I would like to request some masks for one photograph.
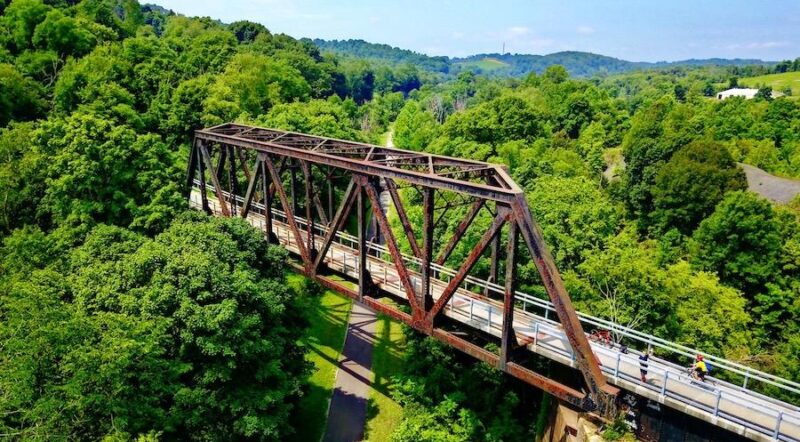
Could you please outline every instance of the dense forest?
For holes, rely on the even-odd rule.
[[[188,18],[129,0],[0,0],[0,424],[0,435],[22,440],[77,439],[287,440],[298,424],[291,417],[306,393],[310,368],[298,339],[308,326],[302,307],[316,290],[295,292],[286,285],[287,253],[265,245],[261,234],[241,219],[213,219],[189,210],[182,189],[192,130],[232,120],[373,143],[391,128],[396,146],[504,164],[525,190],[577,308],[799,382],[800,368],[800,200],[781,207],[750,192],[738,161],[787,177],[800,177],[800,102],[794,97],[714,100],[712,95],[744,76],[764,73],[765,66],[670,67],[577,79],[562,65],[529,69],[523,78],[490,78],[465,70],[444,79],[428,71],[441,69],[406,59],[398,63],[375,62],[375,55],[341,57],[246,20],[227,24],[208,18]],[[393,394],[403,406],[402,420],[392,435],[396,441],[527,440],[539,429],[531,399],[490,367],[466,359],[434,341],[409,332],[403,371],[394,380]],[[545,297],[532,263],[520,271],[525,292]]]

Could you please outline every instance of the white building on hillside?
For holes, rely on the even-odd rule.
[[[717,100],[722,100],[726,99],[730,97],[743,97],[746,99],[753,99],[758,91],[758,89],[746,88],[733,88],[717,93]]]

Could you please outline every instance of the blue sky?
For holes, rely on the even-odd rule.
[[[384,43],[433,55],[463,56],[476,53],[501,52],[504,41],[506,52],[544,54],[566,50],[588,51],[634,61],[671,61],[692,58],[759,58],[765,61],[800,57],[800,0],[496,0],[486,1],[464,0],[401,0],[379,1],[357,0],[155,0],[154,2],[185,15],[209,16],[227,22],[246,19],[264,24],[273,32],[282,32],[298,38],[303,37],[334,39],[360,38],[371,42]]]

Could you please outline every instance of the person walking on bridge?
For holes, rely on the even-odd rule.
[[[649,359],[652,354],[652,348],[649,349],[639,356],[640,366],[641,381],[647,384],[647,378],[646,378],[648,371]]]

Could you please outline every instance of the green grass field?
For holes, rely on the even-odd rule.
[[[505,68],[509,66],[508,64],[500,60],[493,58],[488,57],[482,59],[478,61],[472,61],[468,62],[460,63],[464,68],[468,68],[479,69],[483,71],[491,71]]]
[[[310,327],[307,334],[300,340],[309,350],[306,359],[314,364],[314,371],[309,380],[310,386],[308,394],[301,399],[298,412],[293,417],[297,433],[291,440],[298,441],[320,441],[325,427],[329,403],[334,385],[338,359],[343,346],[351,305],[350,299],[326,289],[320,298],[311,298],[309,310]],[[298,274],[290,274],[287,278],[288,285],[296,292],[304,289],[306,278]]]
[[[403,336],[402,325],[383,315],[378,315],[378,322],[376,342],[373,348],[373,356],[372,365],[374,376],[372,387],[368,401],[366,440],[378,442],[389,440],[391,434],[402,418],[402,407],[392,399],[391,394],[393,386],[392,377],[400,373],[405,349]]]
[[[792,97],[800,97],[800,72],[787,72],[785,73],[773,74],[754,77],[743,78],[739,79],[739,85],[755,88],[762,86],[771,86],[774,92],[782,92],[787,86],[792,88]]]

